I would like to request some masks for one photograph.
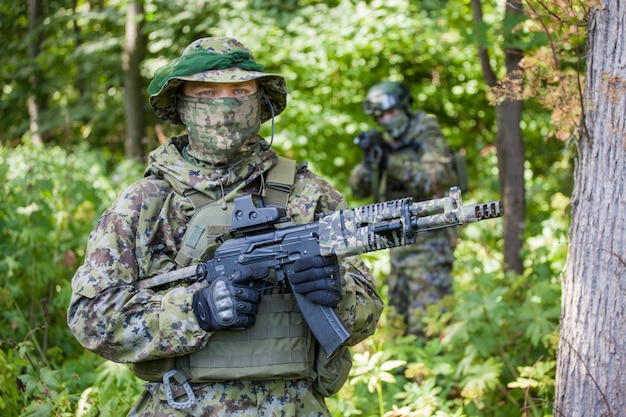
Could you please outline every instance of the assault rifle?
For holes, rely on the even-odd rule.
[[[360,132],[354,140],[354,143],[358,145],[364,152],[363,163],[370,173],[371,177],[371,195],[374,201],[379,201],[379,196],[383,193],[381,189],[381,179],[383,187],[386,185],[384,180],[381,178],[387,167],[387,162],[389,151],[389,144],[384,140],[383,135],[377,128],[366,132]]]
[[[211,259],[197,264],[140,281],[137,287],[148,288],[167,282],[189,279],[211,281],[221,276],[229,276],[244,266],[264,266],[275,271],[276,281],[289,281],[295,260],[303,256],[339,256],[358,255],[370,252],[414,243],[416,235],[421,232],[465,224],[502,216],[503,208],[499,201],[462,206],[461,191],[458,187],[452,187],[449,196],[415,203],[409,198],[389,201],[323,214],[312,223],[275,228],[276,224],[289,221],[284,209],[263,206],[259,196],[245,195],[236,198],[229,235],[215,251]],[[313,303],[304,296],[294,292],[295,299],[309,327],[329,358],[349,339],[350,334],[331,307]]]

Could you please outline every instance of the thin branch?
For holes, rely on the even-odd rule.
[[[497,86],[497,77],[494,72],[489,63],[489,53],[486,47],[479,43],[478,48],[478,53],[484,78],[488,86],[493,87]],[[483,23],[483,15],[482,6],[480,0],[471,0],[472,13],[475,26],[477,31]]]
[[[531,2],[527,0],[526,3],[530,8],[532,12],[543,28],[546,35],[548,39],[552,53],[554,62],[554,67],[557,71],[559,68],[559,63],[557,50],[550,32],[547,26],[544,22],[540,15],[537,13],[536,9],[532,6]],[[541,2],[538,3],[543,5]]]
[[[542,1],[538,1],[537,3],[554,19],[557,21],[561,21],[561,17],[552,12]],[[527,3],[529,3],[528,0]]]

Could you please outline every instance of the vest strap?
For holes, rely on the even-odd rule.
[[[295,181],[296,169],[296,162],[293,160],[278,156],[278,164],[268,171],[266,179],[266,193],[263,199],[266,205],[272,205],[278,207],[286,207],[290,195]]]
[[[183,237],[180,249],[174,260],[180,268],[189,266],[207,254],[207,249],[214,245],[216,237],[225,233],[230,229],[232,221],[232,204],[225,210],[220,206],[219,202],[195,190],[189,190],[184,193],[194,207],[195,212]],[[263,200],[267,206],[286,207],[295,181],[296,169],[296,161],[282,157],[278,157],[277,164],[267,171],[265,183],[266,188]]]
[[[212,199],[212,198],[194,189],[189,189],[184,192],[184,196],[188,199],[196,211],[200,207],[201,207],[215,200]]]

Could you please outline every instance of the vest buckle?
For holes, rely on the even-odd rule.
[[[196,399],[189,383],[189,376],[184,371],[173,369],[163,374],[163,383],[167,401],[170,407],[181,410],[189,408],[194,404]],[[173,378],[178,383],[184,388],[187,399],[186,401],[176,401],[173,397],[170,382]]]

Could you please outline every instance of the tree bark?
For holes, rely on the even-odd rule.
[[[524,176],[525,146],[520,125],[523,109],[523,101],[508,98],[495,107],[497,130],[495,143],[498,161],[499,178],[503,204],[505,211],[503,222],[504,226],[504,258],[505,269],[523,275],[523,260],[521,254],[524,240],[525,222],[525,189]],[[519,63],[523,56],[522,51],[507,47],[514,39],[513,28],[505,24],[504,43],[505,61],[507,77],[512,80],[520,78]],[[483,76],[488,86],[493,87],[497,86],[498,80],[489,62],[490,58],[486,47],[479,44],[479,56],[483,72]],[[519,21],[523,15],[523,9],[521,0],[508,0],[506,4],[505,21]],[[472,0],[471,3],[476,31],[483,25],[481,0]],[[484,38],[481,34],[477,34],[478,38]]]
[[[603,9],[592,9],[589,16],[588,60],[584,95],[585,111],[582,118],[582,133],[578,140],[574,179],[568,260],[562,282],[562,313],[558,353],[554,415],[572,417],[624,416],[626,408],[626,292],[626,57],[626,4],[621,0],[601,0]]]
[[[523,108],[523,101],[507,99],[502,103],[496,106],[496,118],[497,122],[496,147],[503,205],[505,214],[503,224],[504,253],[503,257],[505,270],[514,272],[520,275],[524,272],[521,250],[523,246],[525,226],[525,187],[524,174],[525,148],[520,125]]]
[[[125,154],[128,159],[144,160],[145,154],[143,146],[145,140],[145,120],[144,105],[145,101],[144,90],[140,69],[141,64],[144,58],[146,49],[145,38],[142,33],[144,19],[143,12],[143,5],[141,1],[133,1],[128,4],[126,20],[126,39],[123,57],[124,85],[125,91],[126,129]]]
[[[30,131],[32,144],[36,146],[43,146],[43,139],[41,133],[41,124],[40,117],[42,110],[42,104],[38,92],[41,79],[40,75],[41,71],[37,68],[29,78],[30,90],[27,102],[30,124],[29,129]],[[43,0],[29,0],[28,5],[28,31],[29,35],[28,48],[28,52],[31,62],[35,63],[40,52],[41,36],[37,33],[40,27],[44,14]]]

